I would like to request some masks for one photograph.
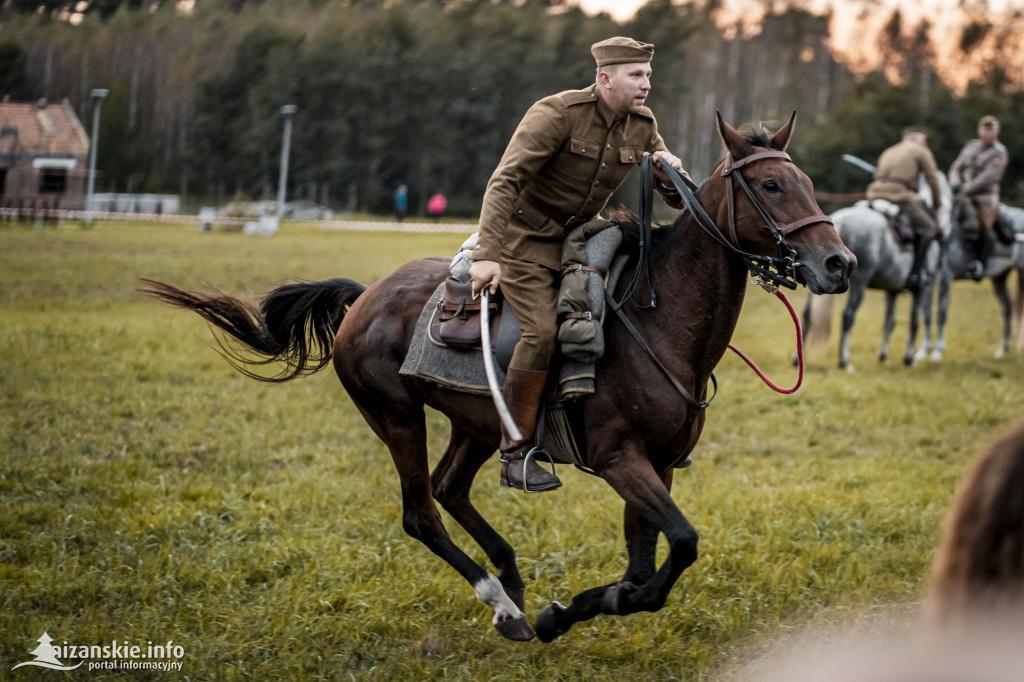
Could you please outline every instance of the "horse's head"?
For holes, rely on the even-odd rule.
[[[762,128],[760,133],[742,134],[717,115],[719,133],[729,153],[716,170],[707,189],[724,192],[718,223],[729,225],[730,236],[745,252],[769,256],[793,254],[794,279],[817,294],[842,293],[848,289],[850,272],[856,265],[856,258],[843,244],[829,218],[823,214],[815,199],[811,180],[784,153],[794,129],[795,111],[789,122],[773,134]],[[742,192],[732,188],[737,184]]]

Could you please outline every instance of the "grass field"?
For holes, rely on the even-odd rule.
[[[199,317],[163,307],[135,293],[141,276],[195,288],[205,281],[229,292],[255,296],[289,280],[345,276],[367,283],[417,256],[453,254],[464,236],[341,232],[286,227],[272,238],[217,231],[202,235],[192,227],[99,222],[88,231],[71,222],[54,229],[0,227],[0,378],[2,382],[0,494],[0,679],[165,679],[169,675],[191,679],[699,680],[719,677],[771,640],[808,624],[821,626],[881,612],[907,618],[921,598],[942,515],[964,466],[1023,412],[1024,354],[992,359],[1001,332],[997,306],[987,284],[959,283],[954,287],[946,360],[912,369],[876,363],[883,299],[873,292],[862,307],[853,342],[854,374],[837,371],[834,346],[812,353],[804,387],[792,397],[773,394],[731,353],[717,369],[721,387],[691,469],[679,472],[672,495],[701,534],[700,558],[683,576],[662,612],[582,623],[551,645],[503,641],[490,624],[491,615],[457,574],[400,529],[400,490],[388,454],[359,416],[330,370],[286,385],[264,385],[237,374],[209,347],[211,336]],[[618,577],[625,566],[620,500],[602,481],[561,468],[565,487],[553,495],[525,496],[498,488],[496,461],[477,479],[473,499],[518,550],[531,620],[545,604]],[[182,647],[181,673],[57,672],[21,667],[44,630],[59,644],[166,643]],[[793,329],[783,308],[772,298],[752,289],[734,341],[781,384],[792,384]],[[440,456],[448,436],[444,420],[432,413],[431,457]],[[455,540],[481,563],[484,554],[452,523]],[[893,348],[902,349],[906,328],[903,302]]]

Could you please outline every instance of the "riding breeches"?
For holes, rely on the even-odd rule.
[[[978,202],[974,202],[980,224],[985,235],[991,235],[993,231],[993,227],[998,216],[998,205],[994,204]]]
[[[914,201],[900,202],[900,207],[908,216],[910,220],[911,226],[915,234],[929,238],[936,238],[938,234],[937,222],[927,207],[919,199]]]
[[[558,271],[533,262],[515,259],[503,253],[500,261],[501,273],[500,287],[505,298],[511,305],[519,321],[523,336],[515,347],[509,367],[522,370],[543,371],[548,369],[555,350],[557,327],[557,298],[560,279]]]

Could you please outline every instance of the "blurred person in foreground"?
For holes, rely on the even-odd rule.
[[[523,489],[523,480],[531,491],[552,490],[562,485],[558,478],[524,456],[532,446],[539,405],[547,382],[547,373],[554,354],[557,328],[556,301],[559,285],[562,244],[570,230],[596,218],[631,169],[648,153],[684,173],[681,160],[669,152],[650,109],[644,105],[651,88],[653,46],[623,36],[595,43],[591,49],[597,65],[596,83],[584,89],[566,91],[544,98],[531,106],[518,126],[486,188],[471,269],[474,295],[485,287],[493,294],[499,285],[521,324],[522,337],[514,350],[503,391],[504,399],[524,438],[514,441],[502,426],[500,485]],[[657,164],[655,187],[669,205],[681,209],[683,201]]]
[[[967,276],[977,280],[981,279],[987,260],[993,249],[993,227],[998,214],[1000,182],[1005,172],[1008,159],[1007,149],[998,139],[1000,122],[993,116],[985,116],[980,119],[978,127],[978,138],[968,141],[950,168],[949,179],[954,194],[963,194],[972,202],[981,225],[981,234],[974,250],[976,258],[968,263]]]
[[[935,217],[941,207],[941,195],[937,166],[932,153],[927,146],[927,133],[924,128],[913,126],[903,130],[901,141],[885,150],[879,158],[873,180],[867,189],[866,195],[869,200],[882,199],[895,203],[909,218],[914,234],[914,259],[905,286],[909,289],[918,289],[923,282],[921,272],[931,242],[940,235]],[[917,193],[918,179],[922,173],[931,191],[933,205],[930,210]]]
[[[944,523],[942,539],[933,563],[926,606],[929,619],[939,627],[958,628],[1003,615],[1024,619],[1024,422],[1021,422],[988,451],[974,462],[962,481]]]

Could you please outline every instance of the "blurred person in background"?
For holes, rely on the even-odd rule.
[[[918,289],[922,283],[921,271],[932,240],[940,235],[935,217],[941,207],[941,195],[936,161],[927,145],[927,134],[924,128],[916,127],[904,128],[901,141],[885,150],[878,160],[873,181],[866,190],[868,200],[882,199],[895,203],[909,218],[914,234],[914,258],[905,286],[909,289]],[[917,193],[918,179],[922,173],[930,189],[934,204],[930,210]]]
[[[394,210],[397,222],[402,222],[407,213],[408,207],[408,197],[406,185],[402,184],[395,190],[394,197]]]
[[[1005,172],[1008,159],[1007,149],[998,139],[1000,122],[993,116],[984,116],[979,121],[978,138],[968,141],[950,168],[949,179],[954,194],[962,194],[969,198],[976,209],[981,226],[981,234],[975,249],[976,258],[968,263],[967,276],[977,280],[981,279],[987,260],[993,249],[993,227],[998,214],[1000,182]]]

